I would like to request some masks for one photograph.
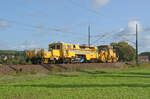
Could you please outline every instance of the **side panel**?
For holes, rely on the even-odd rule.
[[[97,53],[98,55],[97,50],[96,48],[90,49],[89,48],[85,49],[81,49],[79,46],[79,45],[65,44],[63,46],[64,51],[63,49],[63,53],[65,54],[63,54],[65,58],[69,58],[76,57],[78,55],[84,55],[86,58],[86,60],[97,59]]]
[[[52,56],[55,58],[60,58],[61,55],[60,50],[52,50]]]

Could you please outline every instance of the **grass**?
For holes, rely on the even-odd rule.
[[[143,65],[143,66],[125,69],[107,69],[85,70],[80,70],[77,72],[63,72],[44,74],[39,74],[39,73],[32,75],[31,74],[15,76],[6,76],[0,77],[0,99],[149,99],[150,95],[150,66],[146,65]]]

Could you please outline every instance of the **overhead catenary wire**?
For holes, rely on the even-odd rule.
[[[104,38],[108,36],[109,38],[111,34],[116,32],[114,31],[106,31],[108,32],[103,32],[98,34],[98,35],[93,36],[91,37],[98,38],[91,43],[93,45],[100,41],[101,42],[105,43],[104,42],[103,38]],[[103,40],[103,41],[102,42],[102,40]]]
[[[12,23],[21,25],[26,27],[30,28],[34,29],[32,28],[37,29],[39,29],[43,26],[39,25],[36,25],[28,24],[16,21],[7,19],[5,18],[0,18],[0,20],[6,21]],[[84,33],[75,32],[67,31],[63,31],[59,28],[45,27],[43,27],[47,30],[63,33],[74,34],[80,33],[78,34],[82,35]],[[85,35],[84,34],[84,36],[85,36]]]

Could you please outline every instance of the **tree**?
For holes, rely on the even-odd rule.
[[[139,56],[149,56],[149,61],[150,59],[150,52],[143,52],[139,54],[141,55]]]
[[[134,48],[126,42],[121,42],[117,43],[111,43],[111,47],[112,45],[115,50],[117,54],[118,57],[119,55],[119,61],[134,61],[135,60],[136,52]]]

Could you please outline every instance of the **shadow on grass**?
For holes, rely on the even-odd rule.
[[[108,72],[102,71],[90,71],[82,70],[78,70],[78,72],[81,72],[89,74],[103,74]]]
[[[150,84],[83,84],[77,85],[79,84],[69,85],[65,85],[51,84],[44,84],[42,85],[43,84],[39,85],[35,84],[37,85],[32,84],[30,85],[12,85],[13,87],[37,87],[42,88],[40,87],[49,88],[87,88],[102,87],[150,87]],[[11,86],[11,85],[4,85],[0,85],[1,86],[5,87],[6,86],[6,87]]]
[[[51,75],[59,77],[78,77],[78,75],[66,74],[49,74]]]
[[[120,77],[129,78],[129,77],[132,78],[150,78],[149,76],[142,76],[138,75],[140,76],[136,75],[125,75],[121,74],[123,75],[117,75],[119,74],[115,75],[117,74],[103,74],[99,75],[89,75],[89,77],[99,78],[102,77],[108,77],[113,78],[111,77],[120,78]],[[67,74],[49,74],[57,77],[79,77],[79,75]],[[90,74],[97,74],[95,72],[93,73],[94,72],[91,73],[90,71]]]
[[[113,75],[110,74],[106,75],[94,75],[91,77],[117,77],[115,78],[119,77],[130,78],[150,78],[149,76],[142,76],[138,75],[140,76],[136,75]]]
[[[117,73],[119,74],[123,74],[136,75],[150,75],[150,73],[146,73],[138,72],[125,72],[123,73]]]
[[[103,71],[88,71],[84,70],[80,70],[77,72],[81,72],[89,74],[102,74],[100,75],[92,75],[92,77],[130,77],[143,78],[150,78],[150,73],[144,73],[140,72],[142,73],[138,72],[131,72],[117,73],[113,73],[115,74]],[[149,75],[149,76],[148,77],[148,75]]]

